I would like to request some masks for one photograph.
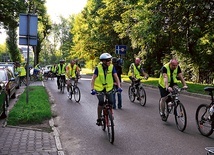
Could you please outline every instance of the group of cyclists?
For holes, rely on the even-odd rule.
[[[109,103],[113,105],[114,108],[115,106],[114,92],[113,90],[115,85],[117,86],[117,90],[118,92],[122,92],[121,84],[121,80],[119,80],[117,72],[114,65],[110,63],[115,61],[109,53],[104,53],[100,55],[100,62],[95,69],[92,77],[91,84],[91,94],[95,96],[97,92],[108,92],[107,98],[108,98]],[[161,117],[164,122],[165,118],[163,110],[164,110],[164,104],[166,100],[169,93],[173,91],[173,86],[177,85],[178,79],[178,77],[181,81],[183,85],[183,88],[187,89],[188,88],[182,74],[181,69],[178,62],[175,57],[170,60],[170,61],[161,68],[161,72],[160,74],[158,87],[160,92],[161,98],[159,105],[160,104]],[[148,75],[144,70],[140,58],[135,58],[135,62],[130,65],[128,75],[131,81],[134,82],[142,80],[143,78],[148,79]],[[104,95],[100,95],[96,97],[98,98],[97,116],[97,123],[96,123],[99,127],[101,124],[101,113],[104,102]],[[120,108],[118,103],[118,106],[119,110],[122,106],[122,103],[120,103]]]
[[[51,71],[55,74],[56,74],[57,80],[57,86],[59,90],[60,88],[59,79],[61,78],[64,82],[64,87],[66,83],[67,85],[67,94],[68,98],[70,98],[69,87],[70,89],[71,80],[75,81],[76,83],[80,75],[80,68],[77,63],[76,60],[71,60],[69,64],[67,64],[66,65],[65,60],[60,60],[59,64],[56,65],[56,64],[51,67]]]
[[[95,95],[100,92],[108,92],[107,96],[108,102],[112,105],[114,110],[118,105],[118,109],[122,109],[122,98],[120,92],[122,92],[121,84],[121,80],[122,68],[118,63],[118,59],[112,56],[108,53],[104,53],[99,56],[100,62],[95,68],[91,81],[91,95]],[[166,102],[168,94],[173,91],[173,86],[177,85],[179,79],[183,85],[183,88],[187,89],[188,88],[182,74],[181,69],[178,62],[174,57],[170,61],[161,68],[158,87],[160,92],[161,99],[160,100],[160,114],[163,121],[165,121],[164,111],[164,103]],[[51,71],[55,73],[57,78],[57,86],[59,90],[59,80],[61,77],[66,85],[67,83],[67,94],[68,98],[70,97],[69,88],[70,88],[71,80],[77,80],[80,75],[80,68],[75,60],[71,60],[69,64],[65,64],[65,60],[60,60],[60,63],[56,65],[56,64],[52,66]],[[137,57],[134,62],[130,65],[128,75],[132,83],[139,81],[143,79],[148,79],[148,74],[144,71],[143,66],[141,62],[141,59]],[[104,95],[97,95],[98,102],[97,113],[97,125],[100,126],[101,124],[101,114],[104,103]],[[115,88],[118,93],[117,98],[118,96],[118,103],[116,106]]]

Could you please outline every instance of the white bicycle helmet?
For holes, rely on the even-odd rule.
[[[111,59],[113,57],[108,53],[104,53],[100,55],[100,60],[104,60]]]

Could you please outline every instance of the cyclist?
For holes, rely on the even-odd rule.
[[[55,64],[51,66],[51,70],[50,70],[53,75],[52,77],[55,77],[56,74],[57,64]]]
[[[141,63],[141,59],[139,58],[135,58],[135,62],[130,65],[128,75],[130,79],[132,82],[136,81],[140,81],[143,77],[143,75],[146,79],[148,78],[148,74],[144,72],[144,71],[143,67]]]
[[[21,83],[24,79],[25,78],[26,78],[27,73],[26,72],[25,63],[24,63],[20,65],[20,71],[19,75],[20,79],[20,85],[21,87]]]
[[[70,62],[71,63],[67,65],[66,68],[66,76],[67,90],[67,95],[69,99],[70,97],[69,88],[71,83],[70,79],[73,79],[75,83],[77,79],[77,75],[79,75],[79,70],[76,64],[75,65],[75,60],[71,60]]]
[[[121,84],[121,80],[122,68],[120,64],[120,59],[118,59],[115,57],[112,58],[112,63],[114,66],[116,70],[118,77],[120,81]],[[121,109],[122,107],[122,100],[121,93],[117,93],[118,103],[118,109]],[[113,97],[113,101],[114,99],[113,105],[113,109],[116,109],[116,96],[114,92]],[[113,83],[116,85],[114,85],[115,89],[118,89],[118,87],[116,83],[117,82]]]
[[[74,60],[77,67],[78,72],[77,70],[76,73],[77,81],[79,81],[77,80],[81,78],[80,74],[81,68],[81,67],[78,59]]]
[[[117,73],[114,67],[111,63],[111,60],[112,56],[108,53],[104,53],[100,55],[100,62],[95,69],[94,73],[92,77],[91,84],[91,94],[95,96],[96,92],[108,92],[107,96],[109,103],[113,105],[113,93],[111,93],[113,89],[114,83],[114,79],[117,84],[119,93],[120,92],[122,92],[122,88],[121,88],[119,79],[117,75]],[[101,114],[104,103],[104,95],[99,95],[97,96],[98,100],[98,104],[97,113],[98,117],[96,125],[97,124],[99,127],[101,124]]]
[[[178,79],[177,79],[178,77],[181,81],[183,86],[183,88],[187,89],[188,88],[182,74],[181,69],[178,62],[174,57],[173,59],[171,59],[169,63],[165,64],[161,69],[161,71],[159,79],[159,85],[158,85],[161,97],[160,102],[160,114],[163,121],[167,120],[166,119],[166,118],[163,111],[164,109],[165,103],[167,99],[167,95],[171,92],[173,91],[173,86],[177,85]]]
[[[60,60],[60,62],[57,66],[56,69],[57,83],[58,89],[60,89],[59,83],[59,79],[62,78],[65,83],[65,77],[66,69],[65,60],[61,59],[63,60]]]

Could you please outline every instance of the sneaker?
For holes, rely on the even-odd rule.
[[[167,119],[164,113],[161,113],[161,117],[162,121],[165,121],[166,123]]]
[[[70,97],[71,99],[70,92],[67,92],[67,96],[70,100]]]
[[[101,119],[97,119],[97,121],[96,125],[101,126],[102,124]]]

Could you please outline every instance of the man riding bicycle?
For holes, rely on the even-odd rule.
[[[117,84],[119,93],[120,92],[122,92],[122,90],[119,79],[117,75],[117,73],[114,67],[111,63],[111,60],[112,56],[108,53],[104,53],[100,55],[100,62],[95,69],[94,73],[92,77],[91,84],[91,94],[95,96],[96,92],[108,92],[107,97],[110,104],[113,105],[113,95],[114,79]],[[98,100],[98,104],[97,113],[98,116],[97,123],[96,123],[99,127],[101,124],[101,114],[105,100],[104,102],[104,95],[99,95],[97,96]]]
[[[135,58],[135,62],[130,65],[128,75],[130,79],[132,82],[132,83],[137,81],[141,81],[139,80],[143,79],[143,75],[145,79],[148,79],[148,74],[144,72],[144,71],[143,67],[141,63],[141,59],[139,58]]]
[[[56,70],[57,82],[58,89],[60,89],[59,79],[62,78],[62,79],[65,83],[65,77],[66,69],[65,60],[60,60],[60,62],[57,66]]]
[[[163,121],[167,120],[165,118],[165,116],[163,111],[164,109],[165,103],[168,97],[167,96],[169,93],[173,91],[173,86],[177,85],[178,79],[177,81],[177,77],[181,80],[183,87],[183,88],[187,89],[188,88],[182,74],[181,69],[177,60],[175,59],[171,59],[169,63],[166,64],[162,67],[159,79],[159,83],[158,87],[160,92],[161,97],[160,102],[160,114]]]
[[[73,82],[77,82],[77,75],[79,75],[79,69],[75,63],[75,60],[71,60],[70,62],[71,63],[67,65],[66,68],[66,76],[67,90],[67,95],[69,99],[70,97],[69,89],[71,84],[71,79],[75,81]]]

